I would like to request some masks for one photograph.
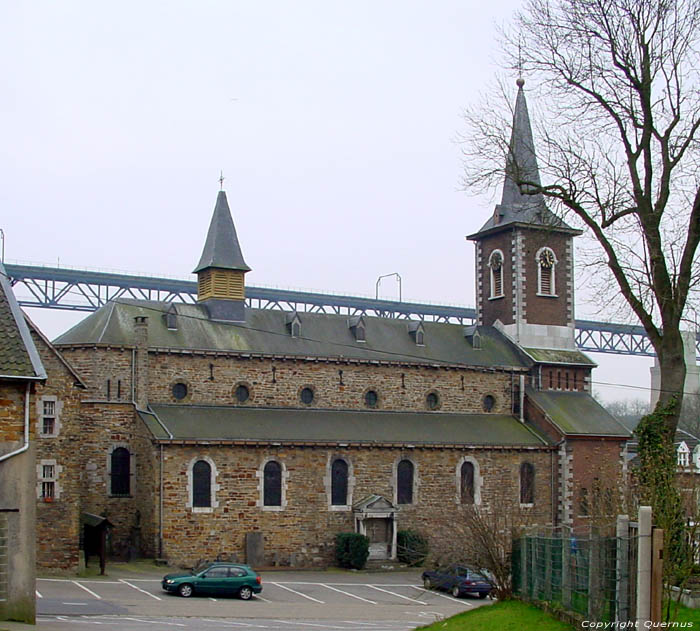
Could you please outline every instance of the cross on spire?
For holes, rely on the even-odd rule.
[[[225,179],[225,178],[223,175],[223,171],[221,171],[220,174],[219,183],[220,181],[220,190],[223,190],[223,183]]]

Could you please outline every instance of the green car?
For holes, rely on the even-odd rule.
[[[162,588],[168,592],[175,592],[184,597],[189,597],[195,594],[220,595],[235,595],[244,600],[249,600],[253,595],[262,592],[261,576],[247,565],[216,562],[203,565],[188,573],[175,573],[164,576],[162,580]]]

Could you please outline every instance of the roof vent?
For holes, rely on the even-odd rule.
[[[411,336],[414,340],[417,346],[425,346],[425,335],[423,323],[422,321],[412,321],[408,323],[408,331]]]
[[[470,326],[464,327],[464,336],[471,344],[474,349],[477,350],[481,349],[481,336],[476,325],[472,325]]]
[[[356,341],[364,343],[366,340],[366,327],[363,315],[358,316],[353,316],[348,319],[348,327],[352,333]]]
[[[292,337],[297,338],[301,336],[301,320],[298,313],[296,311],[287,315],[286,322],[286,326]]]

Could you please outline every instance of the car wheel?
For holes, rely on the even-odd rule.
[[[253,594],[252,588],[248,586],[243,586],[239,591],[238,595],[240,599],[245,600],[250,600]]]
[[[456,585],[452,588],[451,592],[454,598],[458,598],[461,596],[461,592],[459,586]]]
[[[479,593],[479,598],[481,599],[485,599],[488,595],[488,593],[486,592],[483,592]]]
[[[178,592],[180,596],[187,598],[191,596],[194,592],[193,588],[191,584],[184,583],[178,587]]]
[[[431,578],[425,577],[423,583],[425,589],[431,589],[432,587],[432,583],[430,579]]]

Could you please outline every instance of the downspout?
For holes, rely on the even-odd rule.
[[[524,406],[525,392],[524,394],[525,386],[525,376],[521,374],[519,377],[519,405],[520,417],[519,419],[521,423],[524,423]]]
[[[161,442],[160,447],[160,477],[159,484],[160,488],[159,497],[159,539],[158,544],[159,552],[158,556],[162,559],[163,553],[163,483],[163,445]]]
[[[135,395],[135,355],[136,351],[135,348],[132,348],[131,376],[131,400],[136,408]]]
[[[0,457],[0,462],[7,460],[12,457],[20,454],[28,450],[29,446],[29,429],[30,407],[30,390],[31,386],[30,382],[27,382],[26,387],[24,409],[24,431],[23,446],[16,450],[10,452],[1,456]]]
[[[551,492],[552,522],[555,527],[559,525],[558,520],[557,506],[560,505],[556,498],[562,493],[561,485],[558,491],[555,490],[555,471],[556,463],[559,457],[559,447],[566,441],[562,438],[555,446],[555,450],[550,452],[551,466],[551,483],[552,494]],[[563,502],[563,493],[561,498]]]

